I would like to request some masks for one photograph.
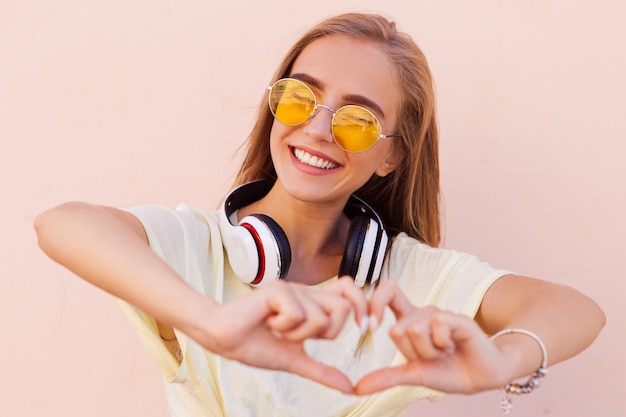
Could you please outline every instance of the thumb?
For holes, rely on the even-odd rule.
[[[419,371],[413,362],[402,366],[386,368],[374,371],[362,377],[353,388],[356,395],[366,395],[385,390],[394,386],[407,384],[416,385],[421,385]]]
[[[287,371],[319,383],[326,386],[340,391],[347,394],[353,394],[354,391],[351,380],[343,373],[336,368],[316,361],[309,357],[303,350],[302,354],[295,356],[286,370]]]

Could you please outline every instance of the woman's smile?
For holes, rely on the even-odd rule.
[[[292,155],[301,163],[312,167],[317,168],[324,170],[331,170],[341,166],[337,163],[329,160],[322,156],[314,155],[307,151],[303,149],[292,147]]]

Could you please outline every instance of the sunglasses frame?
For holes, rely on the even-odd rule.
[[[335,110],[328,106],[318,102],[318,98],[312,89],[304,82],[298,79],[287,77],[278,80],[268,87],[268,106],[275,120],[286,126],[298,126],[303,124],[315,116],[320,108],[324,108],[332,113],[331,126],[331,135],[335,143],[343,150],[350,153],[359,153],[364,152],[372,148],[379,140],[389,138],[398,138],[402,136],[398,134],[387,135],[382,133],[382,127],[380,121],[372,111],[364,107],[356,105],[344,105]],[[371,116],[376,123],[379,133],[377,138],[371,145],[364,149],[356,151],[347,150],[341,145],[335,136],[334,129],[336,115],[342,110],[355,108],[364,111],[371,115]],[[272,104],[272,92],[278,84],[287,81],[295,82],[306,88],[310,93],[313,98],[314,106],[312,112],[308,115],[306,119],[301,122],[293,124],[285,123],[278,118],[275,113]]]

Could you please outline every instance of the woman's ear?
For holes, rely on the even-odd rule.
[[[379,177],[383,177],[389,174],[395,170],[398,166],[401,160],[401,157],[395,146],[391,146],[388,154],[379,167],[376,169],[375,174],[379,176]]]

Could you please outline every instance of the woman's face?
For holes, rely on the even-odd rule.
[[[273,124],[270,141],[272,159],[277,172],[279,182],[290,196],[302,201],[321,203],[344,203],[348,196],[362,186],[374,173],[383,176],[395,169],[397,161],[392,151],[392,138],[381,139],[369,150],[359,153],[349,153],[343,150],[334,142],[331,132],[332,111],[321,107],[315,115],[303,124],[296,126],[286,126],[275,120]],[[390,62],[379,46],[375,43],[334,35],[316,40],[307,46],[295,61],[289,77],[301,79],[315,92],[318,102],[335,110],[349,104],[362,106],[373,112],[380,121],[383,134],[393,134],[399,107],[399,88]]]

